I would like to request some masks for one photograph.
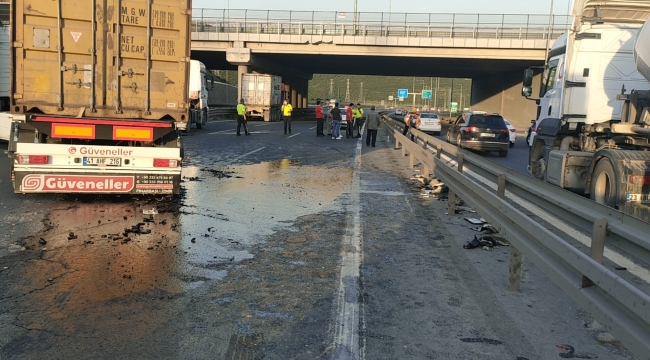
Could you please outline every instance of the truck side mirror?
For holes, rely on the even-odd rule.
[[[529,98],[532,94],[532,87],[528,86],[524,86],[522,89],[522,96]]]
[[[524,70],[523,85],[524,87],[528,87],[528,88],[532,87],[533,80],[534,74],[532,69],[526,69]]]

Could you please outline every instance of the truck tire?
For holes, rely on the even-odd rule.
[[[544,141],[536,141],[533,145],[531,150],[530,161],[530,172],[536,179],[541,180],[545,180],[546,165],[546,161],[544,158]]]
[[[208,116],[207,109],[203,109],[200,114],[199,118],[197,122],[197,129],[203,129],[205,125],[206,123],[207,125],[207,118]]]
[[[603,157],[597,164],[592,175],[592,179],[590,189],[590,198],[600,204],[601,204],[611,207],[617,207],[618,197],[618,190],[615,170],[614,169],[609,159]]]

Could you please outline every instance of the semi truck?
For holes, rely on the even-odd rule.
[[[265,121],[275,121],[281,119],[280,110],[282,103],[282,80],[280,76],[276,76],[265,74],[244,74],[242,78],[242,97],[247,107],[247,115],[251,118],[261,118]]]
[[[191,124],[196,124],[197,129],[202,129],[207,124],[209,111],[208,104],[208,97],[209,93],[207,88],[206,69],[205,65],[201,62],[197,60],[190,60],[189,94],[190,104],[189,110],[190,112],[190,118],[186,130],[190,130]]]
[[[552,47],[542,73],[535,133],[530,149],[529,158],[529,171],[537,178],[571,191],[589,196],[597,202],[617,209],[646,221],[650,220],[650,82],[650,25],[646,21],[650,13],[650,2],[578,0],[574,4],[572,29],[557,40]],[[536,69],[528,68],[524,74],[522,95],[530,98]]]
[[[180,132],[188,127],[191,104],[189,96],[191,1],[127,1],[116,0],[95,1],[52,0],[14,0],[11,9],[11,76],[10,111],[15,115],[24,115],[24,120],[12,122],[8,154],[12,160],[11,179],[16,193],[101,193],[124,194],[176,194],[180,192],[181,165],[183,158],[183,144]]]

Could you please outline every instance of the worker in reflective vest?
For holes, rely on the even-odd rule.
[[[281,110],[283,115],[284,125],[284,133],[286,136],[287,132],[287,124],[288,126],[288,133],[291,134],[291,117],[293,109],[292,105],[288,103],[286,99],[285,99],[282,106]]]
[[[244,99],[243,100],[242,98],[237,106],[237,136],[241,136],[240,131],[240,130],[242,126],[243,125],[246,137],[247,136],[251,134],[248,130],[247,125],[247,118],[246,114],[247,110],[246,106],[244,103]]]
[[[363,123],[364,115],[364,111],[361,107],[360,103],[357,103],[357,107],[353,110],[354,125],[352,126],[357,130],[357,134],[356,138],[361,138],[361,130]]]

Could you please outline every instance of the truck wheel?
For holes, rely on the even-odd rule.
[[[590,189],[590,198],[600,204],[601,204],[611,207],[615,207],[618,200],[616,174],[612,165],[609,159],[604,158],[599,161],[595,168],[592,178]]]
[[[446,142],[448,143],[452,142],[450,140],[450,137],[449,130],[446,135]]]
[[[546,162],[544,158],[544,141],[536,141],[533,145],[531,152],[530,161],[530,172],[536,179],[540,180],[544,180],[545,176],[546,168]]]
[[[196,127],[200,130],[203,129],[205,123],[207,123],[207,115],[204,108],[200,113],[195,114],[197,115]]]

